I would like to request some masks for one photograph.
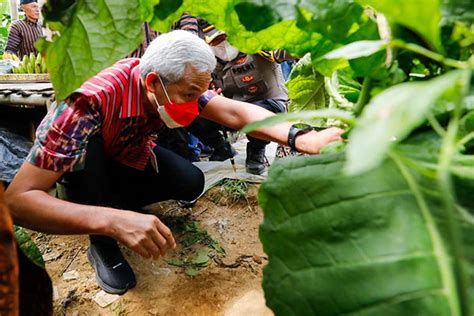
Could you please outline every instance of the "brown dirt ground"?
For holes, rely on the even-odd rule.
[[[263,217],[256,200],[257,185],[249,185],[247,197],[236,200],[220,186],[212,189],[191,209],[182,209],[176,206],[175,202],[166,202],[153,205],[150,210],[168,223],[178,241],[178,248],[174,253],[156,261],[144,259],[127,249],[123,249],[125,255],[137,275],[137,286],[106,307],[101,307],[92,299],[101,289],[96,285],[94,272],[87,260],[88,237],[84,236],[61,236],[33,233],[33,237],[37,243],[46,261],[46,268],[52,279],[55,290],[54,306],[56,315],[210,315],[273,315],[264,305],[263,292],[261,287],[262,269],[267,261],[258,237],[258,227]],[[183,266],[173,266],[166,262],[172,259],[179,259],[185,262],[191,262],[199,250],[210,254],[207,266],[201,268],[195,277],[188,277]],[[77,271],[78,279],[64,280],[63,272]],[[219,245],[225,250],[225,254],[218,253]],[[199,229],[193,232],[193,227]]]

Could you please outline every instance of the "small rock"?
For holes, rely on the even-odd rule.
[[[171,273],[171,269],[167,268],[159,268],[157,269],[151,270],[151,272],[155,275],[162,275],[166,277]]]
[[[99,306],[103,308],[108,306],[119,299],[121,297],[118,295],[109,294],[101,290],[93,297],[94,302],[96,302]]]
[[[79,279],[79,272],[75,270],[69,270],[71,271],[66,271],[63,275],[63,279],[67,281],[70,280],[74,280]]]
[[[59,292],[57,286],[53,286],[53,300],[55,301],[59,299],[60,298],[59,296]]]
[[[55,260],[59,258],[62,254],[62,252],[56,251],[51,251],[53,252],[46,253],[43,257],[44,261],[46,262]]]
[[[252,256],[253,261],[259,264],[262,264],[263,262],[263,261],[262,257],[258,256],[259,255],[256,255]]]

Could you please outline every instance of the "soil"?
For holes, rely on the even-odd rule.
[[[262,270],[267,260],[258,237],[258,227],[263,218],[261,210],[258,206],[256,198],[258,186],[250,184],[246,195],[234,195],[220,186],[211,189],[190,209],[179,208],[174,201],[159,203],[149,206],[149,211],[159,216],[172,230],[178,242],[178,249],[164,258],[155,261],[145,259],[127,249],[122,248],[125,256],[136,273],[137,285],[108,306],[100,307],[93,299],[100,290],[96,284],[94,271],[87,259],[88,236],[61,236],[33,233],[33,237],[45,258],[47,270],[53,280],[54,292],[54,315],[61,315],[224,315],[272,315],[271,311],[266,308],[261,285],[262,279]]]

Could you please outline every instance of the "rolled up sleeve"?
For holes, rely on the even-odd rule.
[[[92,103],[86,97],[78,97],[73,101],[69,99],[60,103],[52,108],[44,118],[37,130],[34,144],[26,160],[33,165],[43,169],[62,172],[75,171],[84,169],[86,150],[90,137],[100,132],[100,112],[96,110]]]

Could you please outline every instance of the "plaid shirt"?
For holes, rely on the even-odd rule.
[[[35,142],[27,158],[30,163],[40,168],[61,172],[83,170],[88,141],[91,136],[101,133],[104,140],[106,156],[134,168],[142,170],[146,167],[149,159],[154,155],[152,149],[156,146],[153,141],[157,132],[166,127],[156,112],[150,113],[145,112],[142,99],[139,67],[140,59],[130,58],[119,61],[111,67],[104,70],[81,86],[78,90],[64,101],[51,108],[41,123],[37,130]],[[199,98],[200,107],[204,107],[216,94],[209,90]]]

